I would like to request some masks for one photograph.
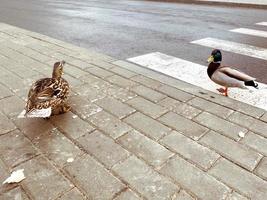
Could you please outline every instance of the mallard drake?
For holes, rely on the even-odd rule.
[[[70,110],[70,107],[67,102],[69,91],[69,85],[67,81],[61,77],[63,74],[63,68],[65,61],[56,62],[53,69],[52,78],[45,78],[37,80],[31,87],[28,94],[28,99],[25,108],[24,113],[23,113],[25,117],[40,117],[47,118],[53,115],[62,114]]]
[[[211,80],[215,82],[215,83],[225,87],[226,88],[221,88],[217,89],[218,91],[226,96],[228,96],[228,88],[231,87],[235,87],[244,89],[248,89],[247,86],[251,86],[255,88],[258,88],[258,84],[254,82],[256,79],[244,73],[230,67],[221,65],[222,58],[222,54],[220,50],[216,49],[214,49],[211,54],[211,55],[208,59],[209,64],[208,66],[207,73]]]

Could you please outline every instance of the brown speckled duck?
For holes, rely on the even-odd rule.
[[[31,87],[28,94],[28,98],[24,112],[24,117],[37,117],[48,118],[52,115],[62,114],[70,110],[71,108],[67,102],[69,91],[69,85],[67,81],[61,77],[63,74],[63,68],[65,61],[56,62],[53,69],[52,78],[45,78],[37,80]]]
[[[222,88],[217,89],[218,91],[226,96],[228,96],[228,88],[231,87],[235,87],[245,89],[247,89],[246,85],[247,86],[251,86],[255,88],[258,88],[258,84],[254,82],[255,80],[256,79],[244,73],[230,67],[221,65],[222,58],[222,54],[220,50],[216,49],[214,49],[211,54],[211,55],[208,59],[209,65],[207,70],[208,76],[209,76],[211,80],[220,85],[226,87],[224,88],[226,89]]]

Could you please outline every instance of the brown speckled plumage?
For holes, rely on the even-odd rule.
[[[52,115],[53,113],[54,115],[53,110],[57,110],[60,107],[62,107],[62,112],[60,113],[63,113],[69,110],[70,108],[66,103],[69,93],[69,85],[67,81],[60,76],[63,74],[63,66],[65,63],[63,60],[62,62],[58,62],[54,64],[54,68],[52,78],[44,78],[36,81],[31,87],[28,94],[28,100],[26,106],[26,113],[27,113],[35,109],[45,109],[51,107],[52,109]]]

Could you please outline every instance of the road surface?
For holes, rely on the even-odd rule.
[[[0,17],[1,21],[37,32],[110,55],[120,59],[126,59],[154,52],[159,52],[202,65],[206,65],[205,61],[209,54],[213,46],[208,46],[206,38],[215,38],[219,49],[226,41],[236,49],[223,52],[223,60],[225,65],[233,65],[237,68],[256,77],[261,82],[267,83],[267,49],[267,38],[266,36],[267,26],[257,25],[256,23],[267,21],[267,14],[266,10],[260,9],[201,5],[185,4],[162,2],[115,0],[111,1],[107,0],[94,1],[86,0],[1,0],[0,13]],[[228,31],[243,28],[258,30],[252,35],[248,35],[249,30],[240,29],[244,33]],[[204,39],[204,43],[201,44],[192,42],[201,40]],[[250,56],[251,47],[256,56]],[[254,52],[254,47],[260,47],[259,51]],[[241,49],[237,43],[241,43]],[[260,51],[261,57],[257,56]],[[239,49],[242,50],[240,54]]]

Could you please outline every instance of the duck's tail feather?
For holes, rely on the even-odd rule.
[[[253,80],[249,80],[251,81],[246,81],[244,82],[246,86],[251,86],[257,89],[258,89],[258,83],[257,83]]]

